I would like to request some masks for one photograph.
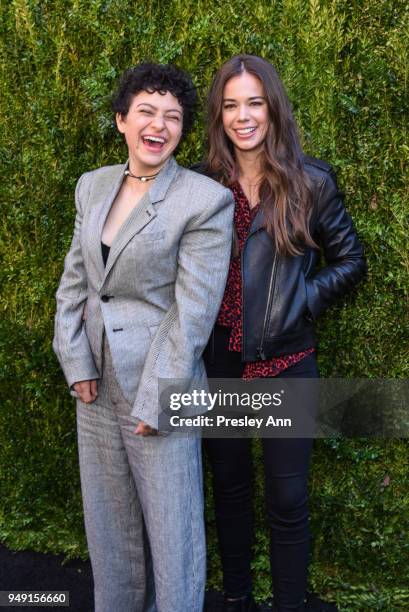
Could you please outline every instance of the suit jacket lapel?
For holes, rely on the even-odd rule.
[[[155,180],[151,188],[141,199],[119,229],[112,245],[103,275],[103,283],[114,265],[117,258],[121,252],[132,238],[138,233],[157,215],[156,206],[164,199],[169,188],[176,175],[178,169],[178,165],[172,156],[168,161]],[[123,173],[127,167],[127,163],[122,169],[120,184],[116,184],[109,197],[102,207],[98,229],[99,243],[101,240],[102,230],[107,216],[114,199],[118,192],[123,180]]]
[[[142,196],[142,197],[133,210],[126,219],[118,231],[110,250],[106,266],[104,272],[104,281],[114,265],[117,258],[128,242],[150,222],[157,214],[150,200],[149,191]]]
[[[88,236],[90,247],[90,252],[100,274],[101,280],[104,275],[104,267],[101,249],[101,240],[102,230],[107,216],[113,202],[122,184],[124,176],[124,172],[128,163],[111,168],[113,169],[94,182],[92,189],[92,197],[93,205],[90,212]]]
[[[158,176],[155,180],[149,192],[152,204],[156,204],[165,199],[166,194],[177,173],[179,167],[175,159],[172,156],[167,162],[160,172]]]

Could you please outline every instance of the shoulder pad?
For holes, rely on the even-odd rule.
[[[189,166],[189,170],[191,170],[200,174],[205,174],[206,169],[205,164],[204,162],[198,162]]]
[[[216,174],[212,173],[210,173],[207,167],[207,165],[205,161],[204,161],[197,163],[190,166],[189,169],[195,172],[211,178],[217,182],[220,182],[219,178]]]
[[[330,172],[333,170],[332,169],[331,165],[324,161],[310,156],[304,155],[304,163],[315,167],[326,172]]]

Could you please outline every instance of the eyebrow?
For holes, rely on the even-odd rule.
[[[249,101],[260,99],[265,100],[267,99],[263,96],[256,96],[248,98]],[[224,97],[223,102],[227,102],[228,101],[234,102],[237,100],[233,98],[225,98]]]
[[[136,108],[138,108],[141,106],[147,106],[155,110],[158,108],[149,103],[143,102],[144,103],[139,103]],[[182,112],[180,109],[174,108],[175,109],[171,108],[166,110],[165,112],[176,112],[180,114],[182,114]]]

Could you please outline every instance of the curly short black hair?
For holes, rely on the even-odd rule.
[[[161,64],[149,62],[144,62],[126,70],[120,78],[118,89],[112,100],[112,109],[114,113],[120,113],[124,118],[129,110],[133,97],[141,91],[165,93],[170,92],[181,104],[183,111],[183,137],[187,134],[193,125],[197,102],[197,94],[196,89],[189,74],[183,70],[171,64]]]

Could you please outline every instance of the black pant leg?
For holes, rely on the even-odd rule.
[[[306,595],[310,549],[310,540],[308,498],[307,486],[309,463],[313,442],[312,438],[266,438],[262,440],[266,488],[266,500],[268,520],[270,527],[270,558],[274,598],[279,612],[301,612],[304,608],[304,599]],[[280,374],[279,378],[318,378],[315,353]]]
[[[211,467],[213,479],[213,488],[216,522],[223,573],[223,584],[225,593],[232,598],[239,597],[251,591],[251,553],[253,537],[252,482],[251,439],[229,438],[211,438],[202,440]],[[208,378],[241,378],[244,366],[240,353],[227,350],[231,329],[217,326],[214,334],[204,355]]]
[[[262,440],[265,472],[267,512],[271,531],[270,548],[270,558],[275,600],[279,612],[302,611],[306,589],[310,542],[307,484],[309,462],[313,439],[283,439],[275,438]],[[253,532],[251,446],[250,439],[205,439],[204,443],[212,468],[217,528],[221,553],[225,592],[232,597],[240,597],[251,590],[251,574],[250,569]],[[214,339],[213,359],[206,364],[209,377],[218,378],[241,377],[244,365],[240,363],[239,354],[227,350],[229,331],[219,327]],[[280,378],[318,378],[315,353],[280,374]]]
[[[241,597],[252,590],[251,570],[252,546],[253,541],[252,470],[251,439],[239,438],[224,439],[210,438],[203,440],[207,456],[212,470],[215,514],[218,538],[223,574],[223,584],[224,592],[231,598]]]

